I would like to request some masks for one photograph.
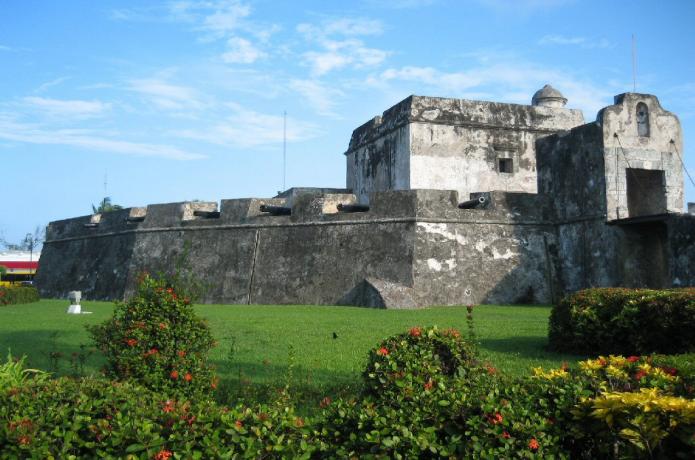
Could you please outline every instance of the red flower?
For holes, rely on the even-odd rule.
[[[376,353],[379,355],[383,356],[387,356],[389,354],[389,350],[385,347],[381,347]]]
[[[601,366],[605,366],[607,365],[607,361],[605,359],[601,358],[598,361]]]
[[[156,348],[152,348],[146,352],[145,355],[147,357],[154,355],[158,353],[158,350]]]
[[[489,375],[493,375],[497,372],[496,368],[489,364],[488,363],[485,367],[485,368]]]
[[[184,357],[186,354],[187,353],[183,350],[181,350],[177,352],[177,355],[180,357]]]
[[[175,407],[175,403],[173,401],[169,400],[166,400],[164,404],[162,410],[163,412],[168,413],[172,412],[173,411]]]
[[[170,378],[174,380],[178,379],[179,375],[178,371],[174,370],[170,372]]]
[[[23,435],[18,438],[18,441],[20,445],[26,445],[30,443],[30,437],[27,435]]]
[[[646,376],[647,374],[645,371],[641,370],[635,374],[634,379],[639,381],[640,380]]]
[[[241,429],[244,425],[242,421],[241,420],[237,420],[235,423],[236,428]]]
[[[172,294],[174,292],[173,288],[167,288],[166,291],[167,293]]]
[[[332,400],[330,397],[326,396],[320,402],[320,406],[321,408],[325,408],[329,406],[332,402]]]
[[[509,439],[511,437],[509,433],[507,431],[503,431],[502,435],[501,435],[503,439]]]
[[[535,437],[531,439],[528,444],[529,449],[535,451],[539,449],[540,445],[536,439]]]
[[[676,368],[670,367],[661,367],[662,371],[663,371],[667,374],[672,376],[676,376],[678,372]]]
[[[424,389],[427,391],[431,390],[433,387],[433,382],[430,378],[424,385]]]
[[[628,362],[633,363],[639,361],[640,357],[638,356],[631,356],[627,358],[627,360]]]
[[[162,330],[167,329],[168,325],[164,322],[160,322],[159,325],[159,329]]]
[[[192,380],[192,376],[191,374],[187,372],[184,377],[184,379],[186,382],[190,382]]]
[[[414,337],[420,337],[421,335],[421,328],[419,327],[414,327],[410,329],[409,334]]]
[[[211,383],[211,387],[212,389],[216,389],[218,385],[218,379],[214,377]]]
[[[130,339],[126,339],[125,342],[128,346],[132,347],[136,345],[138,342],[137,340],[133,338],[128,338]]]
[[[166,450],[162,450],[156,454],[154,458],[156,460],[167,460],[171,458],[173,454],[171,451]]]
[[[494,414],[489,414],[486,416],[489,423],[495,425],[499,424],[503,422],[503,416],[498,412]]]

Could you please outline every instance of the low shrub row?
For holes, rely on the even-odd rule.
[[[199,396],[191,400],[178,399],[131,383],[96,379],[47,379],[43,377],[24,379],[22,385],[9,378],[0,391],[0,456],[12,458],[128,457],[133,458],[488,458],[688,458],[695,449],[695,375],[671,365],[674,357],[609,356],[581,362],[578,369],[537,369],[527,378],[513,379],[502,376],[492,367],[476,361],[473,348],[457,331],[415,327],[408,332],[385,340],[370,352],[364,375],[364,392],[357,398],[332,400],[327,397],[321,402],[322,412],[311,418],[300,418],[284,400],[265,406],[227,408]],[[17,376],[17,366],[9,366]]]
[[[695,351],[695,288],[664,290],[630,289],[616,288],[597,288],[580,291],[563,299],[552,311],[549,326],[549,345],[554,350],[592,355],[605,354],[645,354],[658,353],[671,354]]]
[[[28,303],[37,302],[39,301],[39,295],[38,290],[34,287],[17,286],[17,287],[11,286],[13,287],[0,287],[0,305],[7,305]]]

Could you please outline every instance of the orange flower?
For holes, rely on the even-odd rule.
[[[167,329],[168,325],[164,322],[160,322],[159,325],[159,329],[162,330]]]
[[[430,378],[424,385],[424,389],[427,391],[431,390],[433,387],[433,382]]]
[[[218,379],[214,377],[211,383],[211,387],[212,389],[216,389],[218,385]]]
[[[26,445],[30,443],[30,437],[26,435],[25,435],[18,437],[18,441],[20,445]]]
[[[173,288],[167,288],[166,291],[167,293],[172,294],[174,292]]]
[[[305,423],[303,419],[300,417],[296,417],[294,421],[295,426],[298,428],[299,428],[303,427]]]
[[[132,347],[136,345],[138,342],[137,340],[133,338],[128,338],[130,339],[126,339],[125,342],[128,346]]]
[[[179,375],[178,371],[174,370],[170,372],[170,378],[174,380],[178,379]]]
[[[627,360],[628,362],[633,363],[639,361],[640,357],[638,356],[633,356],[635,355],[628,357]]]
[[[409,334],[414,337],[420,337],[421,335],[421,328],[419,327],[414,327],[410,329]]]
[[[539,449],[540,445],[536,439],[535,436],[533,439],[532,437],[528,444],[529,449],[535,451]]]
[[[236,428],[241,429],[244,425],[242,421],[241,420],[237,420],[235,423]]]
[[[177,355],[180,357],[184,357],[186,354],[187,353],[183,350],[181,350],[177,352]]]
[[[489,364],[488,363],[485,367],[486,370],[489,375],[493,375],[497,372],[496,368]]]
[[[380,347],[382,348],[378,349],[376,353],[381,356],[386,356],[389,354],[389,350],[385,347]]]
[[[171,458],[173,454],[171,451],[166,450],[162,450],[156,454],[154,458],[156,460],[167,460]]]
[[[158,350],[156,348],[152,348],[146,352],[145,355],[147,357],[154,355],[158,353]]]
[[[498,412],[494,414],[490,414],[486,417],[491,424],[495,425],[499,424],[503,422],[503,416]]]
[[[329,406],[332,402],[332,400],[330,397],[326,396],[320,402],[320,406],[321,408],[325,408]]]
[[[164,404],[162,410],[163,412],[168,413],[172,412],[173,411],[175,407],[175,403],[173,401],[169,400],[166,400]]]
[[[191,374],[187,372],[184,377],[184,379],[186,382],[190,382],[192,380],[192,376]]]

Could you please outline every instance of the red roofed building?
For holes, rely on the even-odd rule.
[[[4,266],[6,270],[5,274],[1,275],[0,285],[6,285],[27,282],[33,282],[34,276],[38,267],[38,263],[40,254],[35,252],[33,254],[28,251],[21,251],[10,250],[0,252],[0,266]]]

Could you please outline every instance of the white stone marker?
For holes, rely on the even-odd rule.
[[[67,314],[81,314],[81,307],[80,303],[81,297],[81,291],[70,291],[68,294],[68,298],[70,302],[70,306],[68,307]]]

